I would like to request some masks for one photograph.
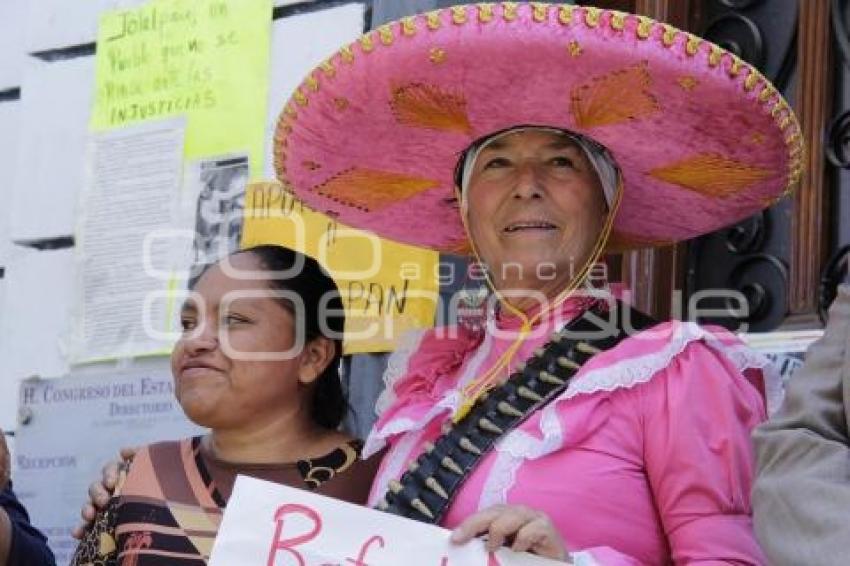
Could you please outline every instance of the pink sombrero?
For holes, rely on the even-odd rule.
[[[393,240],[448,252],[465,250],[467,243],[455,200],[453,172],[459,156],[476,138],[520,124],[554,126],[591,137],[608,148],[622,170],[624,193],[614,225],[611,247],[626,248],[675,242],[716,230],[756,213],[788,193],[800,179],[803,147],[798,122],[785,100],[759,72],[714,44],[647,18],[589,7],[506,2],[458,6],[402,19],[369,32],[316,68],[295,92],[280,117],[275,138],[275,165],[280,180],[309,206],[353,227],[366,229]]]

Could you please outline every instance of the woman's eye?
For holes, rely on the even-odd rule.
[[[485,165],[485,169],[497,168],[506,167],[510,165],[510,161],[505,158],[493,158],[486,161]]]
[[[232,326],[238,324],[247,322],[247,319],[237,315],[229,314],[222,317],[222,323],[226,326]]]
[[[185,331],[189,331],[195,329],[197,322],[193,319],[185,318],[181,318],[181,328]]]
[[[573,162],[569,157],[558,156],[549,160],[551,164],[557,167],[569,167],[571,168],[575,166]]]

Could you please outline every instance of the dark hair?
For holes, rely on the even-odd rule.
[[[332,360],[315,382],[311,410],[312,419],[322,427],[333,429],[338,427],[349,407],[340,380],[339,369],[342,352],[342,339],[345,319],[341,297],[337,285],[316,260],[298,252],[282,246],[267,244],[236,251],[230,256],[250,253],[257,257],[262,268],[269,273],[268,284],[271,289],[290,291],[301,297],[304,309],[304,319],[296,322],[303,325],[305,340],[308,342],[322,336],[334,342],[335,354]],[[293,307],[285,298],[277,298],[289,311]],[[189,284],[192,288],[199,278],[202,272]]]

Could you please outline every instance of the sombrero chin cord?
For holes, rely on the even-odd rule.
[[[618,179],[618,184],[616,194],[594,248],[580,271],[570,282],[565,289],[558,293],[553,300],[536,314],[530,317],[512,304],[500,293],[494,284],[488,269],[484,270],[486,283],[496,296],[501,306],[522,321],[517,337],[492,367],[463,387],[461,391],[461,398],[458,408],[452,418],[453,422],[458,422],[469,412],[480,397],[499,383],[502,371],[510,367],[516,354],[528,336],[536,322],[562,305],[586,279],[590,270],[605,250],[621,200],[623,190],[622,179]],[[478,263],[483,264],[470,231],[467,218],[468,210],[466,200],[462,198],[461,219],[475,259]]]

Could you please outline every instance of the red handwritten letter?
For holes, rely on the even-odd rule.
[[[305,559],[293,548],[313,539],[321,532],[322,524],[320,515],[311,508],[297,504],[286,504],[278,508],[275,513],[274,518],[277,523],[266,566],[274,566],[276,555],[281,551],[289,554],[298,562],[299,566],[306,566]],[[306,534],[285,539],[281,538],[283,532],[284,520],[287,515],[302,515],[313,522],[312,530]]]
[[[345,559],[355,566],[368,566],[368,563],[365,562],[365,558],[372,543],[377,542],[382,549],[385,545],[383,537],[376,535],[367,540],[360,549],[358,557],[356,560],[349,558]]]

